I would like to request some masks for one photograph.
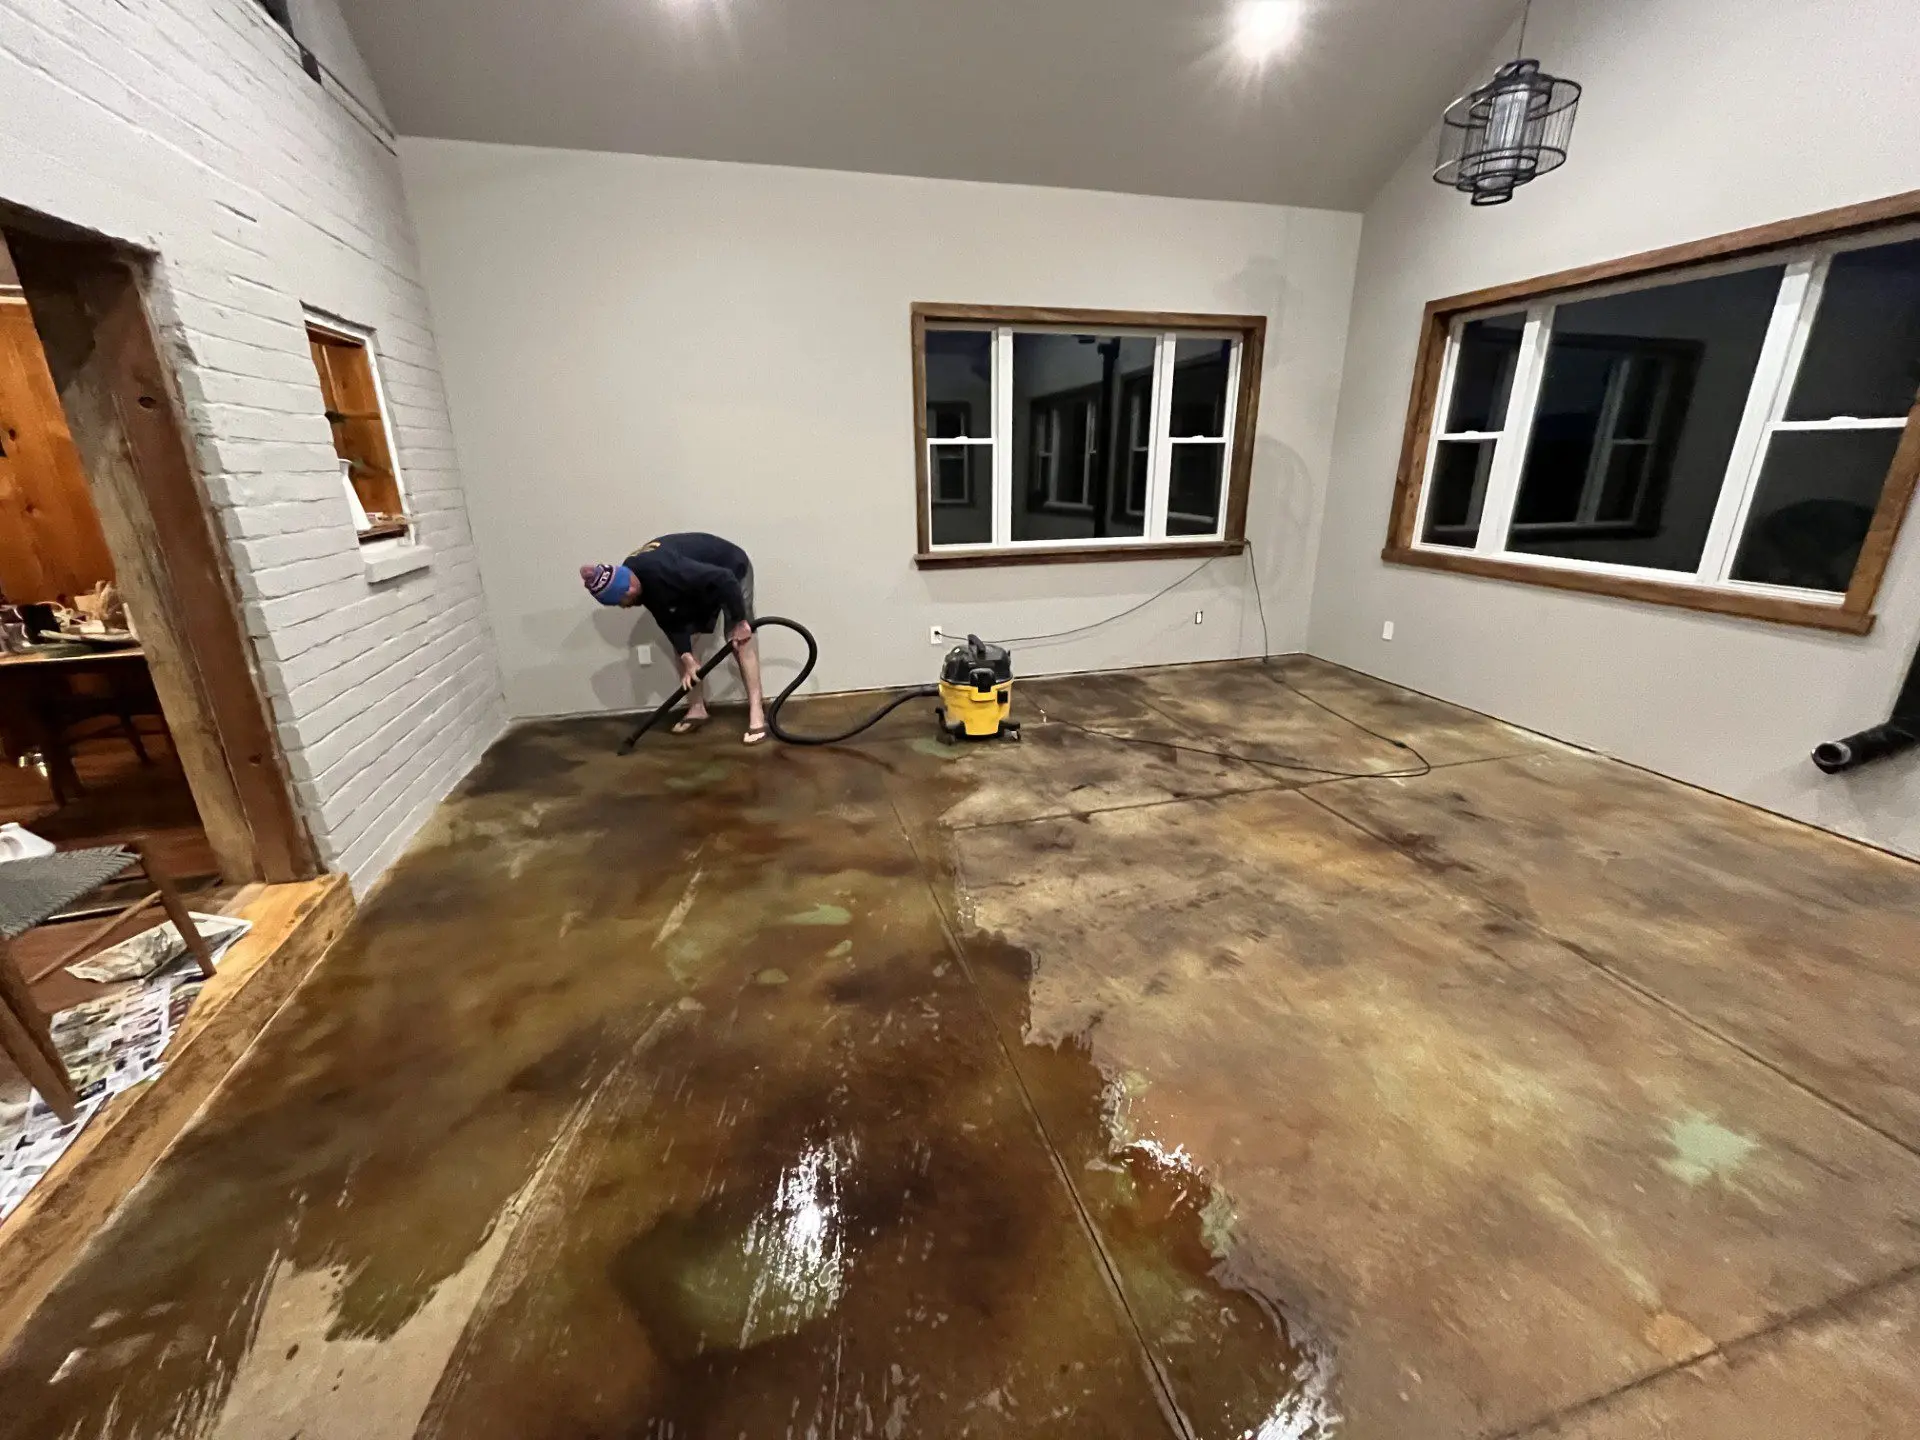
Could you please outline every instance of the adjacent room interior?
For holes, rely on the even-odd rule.
[[[0,1429],[23,1440],[1102,1436],[1211,1440],[1920,1438],[1920,306],[1919,17],[1901,0],[1768,8],[1736,0],[978,0],[590,0],[546,10],[500,0],[0,0]]]

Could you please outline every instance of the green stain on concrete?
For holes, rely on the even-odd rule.
[[[845,926],[851,923],[851,914],[847,908],[834,904],[823,903],[788,917],[786,923],[793,925],[818,926]]]
[[[1697,1187],[1709,1180],[1730,1184],[1759,1145],[1755,1139],[1725,1127],[1700,1112],[1689,1111],[1682,1117],[1668,1120],[1666,1140],[1674,1153],[1660,1162],[1663,1169],[1690,1187]]]
[[[789,982],[789,976],[785,971],[777,967],[769,967],[756,973],[754,980],[754,984],[766,987],[774,987],[783,986]]]
[[[853,949],[853,942],[849,939],[841,941],[830,949],[828,953],[829,958],[843,959],[851,956]]]
[[[682,793],[703,789],[728,777],[734,768],[728,762],[714,761],[686,773],[667,777],[663,782],[668,789]]]
[[[910,742],[910,748],[918,753],[949,762],[960,757],[961,749],[957,744],[949,744],[931,737],[921,737]]]
[[[689,940],[683,936],[678,936],[669,942],[668,948],[667,969],[677,983],[684,987],[690,985],[699,978],[707,968],[711,958],[706,948]]]

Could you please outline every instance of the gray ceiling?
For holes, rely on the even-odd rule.
[[[403,134],[1186,196],[1361,209],[1514,17],[1518,0],[1308,0],[1300,40],[1257,75],[1238,62],[1227,37],[1232,0],[340,0],[397,126]]]

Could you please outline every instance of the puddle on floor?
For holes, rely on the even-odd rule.
[[[229,1435],[235,1376],[252,1417],[303,1415],[307,1440],[348,1433],[488,1440],[584,1440],[591,1436],[1189,1435],[1199,1440],[1274,1440],[1330,1434],[1327,1354],[1235,1276],[1230,1209],[1173,1139],[1125,1134],[1113,1089],[1079,1045],[1026,1045],[1025,957],[972,939],[958,965],[941,916],[959,913],[937,831],[902,831],[902,814],[935,815],[973,790],[975,769],[905,745],[727,758],[698,742],[613,758],[616,724],[532,726],[506,737],[381,889],[263,1045],[0,1362],[0,1411],[19,1440]],[[314,1354],[351,1354],[354,1394],[315,1398]],[[325,1315],[275,1309],[288,1294]]]

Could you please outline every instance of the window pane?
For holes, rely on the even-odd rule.
[[[1178,339],[1175,345],[1174,371],[1169,433],[1176,437],[1225,437],[1228,383],[1232,345],[1228,340]]]
[[[1769,445],[1744,536],[1732,573],[1739,580],[1838,592],[1846,591],[1902,433],[1898,428],[1818,431],[1775,431]]]
[[[1498,431],[1504,428],[1506,410],[1525,320],[1524,312],[1473,320],[1464,326],[1455,361],[1453,391],[1444,434],[1465,431]]]
[[[1690,572],[1699,564],[1785,267],[1773,266],[1558,306],[1507,547],[1512,551]]]
[[[1171,447],[1167,533],[1171,536],[1211,535],[1219,531],[1222,484],[1227,446],[1221,444],[1184,444]]]
[[[1886,418],[1907,415],[1920,385],[1920,244],[1919,240],[1841,253],[1833,258],[1786,415],[1787,419],[1826,419],[1844,415],[1866,418]]]
[[[933,545],[989,544],[992,539],[992,445],[944,445],[930,445],[928,482],[932,541]]]
[[[929,330],[925,333],[927,431],[930,438],[992,438],[992,332],[986,331]]]
[[[1086,539],[1144,535],[1144,457],[1149,444],[1155,342],[1152,337],[1024,332],[1013,337],[1013,491],[1012,538],[1017,541]]]
[[[1430,543],[1472,547],[1477,539],[1483,504],[1497,441],[1441,441],[1438,447],[1431,481],[1423,538]]]

